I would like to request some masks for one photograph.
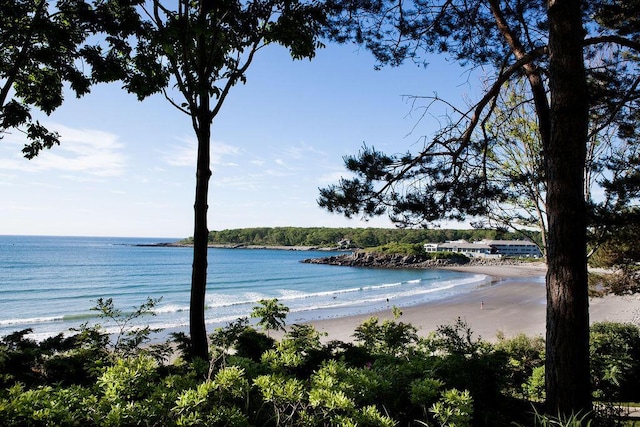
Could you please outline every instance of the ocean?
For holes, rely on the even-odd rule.
[[[99,298],[112,298],[116,308],[128,314],[149,298],[162,298],[154,309],[155,315],[142,317],[139,322],[168,331],[188,331],[189,303],[192,254],[192,248],[149,246],[138,246],[173,241],[165,238],[52,237],[40,236],[0,236],[0,336],[28,328],[33,329],[32,338],[41,339],[61,333],[69,334],[70,329],[85,324],[102,323],[109,332],[115,332],[115,325],[104,322],[93,308]],[[209,331],[250,313],[260,299],[276,298],[290,309],[286,324],[374,312],[419,304],[471,290],[488,280],[486,276],[439,270],[357,268],[300,263],[304,259],[333,255],[331,252],[254,249],[226,249],[210,248],[206,305],[207,326]]]

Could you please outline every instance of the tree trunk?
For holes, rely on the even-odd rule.
[[[547,411],[552,414],[585,413],[591,409],[591,400],[589,366],[589,328],[586,247],[586,207],[584,197],[584,173],[588,119],[588,104],[582,42],[584,37],[579,0],[548,0],[549,30],[549,52],[550,56],[549,75],[551,94],[551,134],[549,145],[545,149],[548,185],[547,200],[549,233],[548,238],[546,363],[546,379]]]
[[[207,218],[208,206],[208,187],[211,174],[210,167],[210,120],[199,118],[194,124],[198,141],[198,147],[196,181],[196,190],[194,208],[194,231],[192,276],[190,302],[190,333],[192,349],[192,357],[208,360],[208,346],[205,322],[205,298],[207,278],[208,234]],[[207,107],[201,109],[207,111],[206,118],[208,115],[208,102]]]
[[[203,30],[196,39],[196,86],[191,88],[195,93],[195,102],[190,102],[192,126],[196,134],[198,146],[196,172],[196,190],[194,208],[194,249],[190,303],[190,319],[191,357],[209,361],[209,356],[205,320],[205,302],[207,281],[208,253],[208,240],[209,234],[207,222],[208,208],[208,188],[211,175],[210,164],[210,141],[213,116],[210,110],[210,85],[209,81],[210,73],[207,66],[209,59],[208,45],[205,33]],[[211,1],[202,0],[198,18],[198,23],[202,28],[206,28],[207,15]]]

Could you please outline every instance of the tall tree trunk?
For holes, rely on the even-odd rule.
[[[205,303],[207,280],[208,254],[208,237],[209,233],[207,224],[208,206],[208,191],[211,174],[210,165],[210,145],[211,129],[213,116],[210,110],[210,90],[208,65],[209,59],[208,45],[205,32],[201,31],[196,40],[196,86],[195,103],[191,103],[191,111],[192,125],[197,137],[198,146],[196,172],[196,190],[194,208],[194,249],[190,303],[190,320],[191,356],[209,361],[208,345],[205,321]],[[207,16],[212,4],[211,0],[201,0],[201,6],[198,13],[198,24],[202,29],[206,27]]]
[[[190,333],[192,348],[192,357],[208,360],[208,346],[205,322],[205,298],[207,278],[208,234],[207,218],[208,206],[208,187],[211,174],[210,167],[210,120],[208,120],[208,98],[206,108],[200,107],[205,113],[194,124],[198,141],[198,147],[196,181],[196,190],[194,208],[194,235],[192,275],[190,303]]]
[[[591,409],[591,400],[589,366],[589,326],[586,251],[586,207],[584,197],[584,173],[588,119],[588,104],[582,44],[584,33],[581,16],[581,2],[577,0],[549,0],[547,4],[550,28],[549,35],[551,107],[551,135],[549,145],[545,149],[548,185],[547,200],[549,233],[548,238],[546,365],[546,380],[547,410],[553,414],[585,413]]]

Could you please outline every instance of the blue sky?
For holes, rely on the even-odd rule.
[[[364,143],[390,153],[404,152],[438,126],[438,116],[427,116],[415,127],[421,112],[413,110],[405,95],[437,95],[458,102],[478,84],[461,67],[434,56],[426,70],[410,63],[398,68],[374,69],[375,61],[368,52],[353,46],[328,45],[311,61],[292,61],[285,50],[274,45],[260,52],[249,71],[247,84],[233,88],[212,128],[213,171],[210,194],[209,228],[213,230],[262,226],[391,227],[385,217],[365,222],[328,213],[317,206],[318,188],[336,182],[345,175],[342,156],[356,153]],[[20,157],[24,139],[15,131],[0,140],[0,234],[111,236],[185,237],[192,235],[195,180],[195,139],[188,117],[171,106],[161,95],[140,102],[114,84],[93,87],[91,94],[78,100],[70,94],[61,108],[41,121],[62,135],[62,144],[30,161]]]

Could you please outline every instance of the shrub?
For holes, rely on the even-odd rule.
[[[207,380],[194,387],[182,391],[175,401],[175,405],[170,409],[177,426],[199,426],[203,425],[212,426],[249,426],[250,424],[243,410],[243,404],[248,395],[249,383],[246,379],[242,369],[235,367],[226,367],[216,373],[213,380]]]
[[[0,426],[77,425],[250,426],[371,426],[390,427],[396,425],[471,426],[505,426],[524,421],[523,397],[537,401],[544,401],[544,340],[521,335],[508,339],[499,336],[495,346],[473,336],[473,330],[461,319],[450,325],[441,325],[430,337],[418,339],[414,326],[397,321],[401,311],[395,309],[395,319],[382,322],[373,317],[360,325],[354,334],[359,344],[333,341],[323,346],[318,332],[310,325],[295,325],[277,342],[251,327],[242,319],[216,331],[211,337],[214,350],[224,356],[212,364],[199,359],[165,366],[143,351],[132,350],[133,357],[123,357],[107,350],[112,348],[101,327],[83,327],[78,334],[68,338],[60,336],[38,343],[28,339],[26,330],[0,339],[0,362],[5,388],[0,391]],[[627,324],[603,323],[591,326],[592,378],[601,399],[622,398],[634,400],[639,396],[635,386],[640,380],[640,328]],[[579,417],[560,419],[539,417],[536,423],[541,426],[585,426],[589,420]],[[602,401],[594,416],[615,420],[611,402]],[[65,368],[73,368],[71,378],[54,385],[51,380],[64,378]],[[13,385],[18,378],[28,380],[21,384]]]
[[[388,387],[388,382],[381,373],[373,369],[366,369],[350,367],[343,362],[331,360],[324,363],[310,378],[311,382],[312,395],[327,393],[334,391],[338,391],[358,406],[364,406],[374,404],[379,401],[382,394],[382,390]]]
[[[466,427],[470,426],[473,409],[473,400],[468,390],[461,392],[455,389],[443,391],[441,399],[432,406],[429,411],[433,414],[433,416],[440,426],[445,427]]]
[[[632,324],[625,324],[610,322],[595,323],[591,326],[590,341],[591,374],[595,398],[607,400],[617,399],[634,401],[640,399],[640,392],[637,386],[640,382],[640,328]]]
[[[117,331],[113,342],[108,342],[109,347],[115,355],[123,357],[136,356],[142,354],[148,355],[160,362],[164,360],[170,355],[171,351],[170,347],[166,344],[159,344],[149,345],[151,335],[161,331],[161,329],[152,329],[148,325],[142,326],[134,326],[134,323],[143,316],[156,316],[153,310],[162,299],[162,298],[155,299],[148,297],[147,301],[138,306],[130,313],[124,313],[121,308],[116,308],[112,298],[98,298],[95,306],[90,309],[98,312],[100,317],[106,325],[114,325]],[[105,325],[98,325],[95,329],[98,331]]]
[[[436,252],[430,254],[432,259],[437,260],[451,260],[457,263],[464,264],[469,262],[470,258],[462,253],[448,252]]]
[[[239,356],[248,358],[254,361],[259,362],[264,352],[274,347],[275,343],[274,339],[256,330],[248,324],[248,319],[244,317],[231,322],[225,326],[217,329],[209,336],[213,350],[222,361],[222,365],[224,365],[224,360],[231,350],[235,350],[235,354]]]
[[[107,349],[108,336],[92,328],[83,327],[78,333],[69,337],[65,337],[61,334],[38,342],[27,337],[32,331],[31,329],[22,330],[3,337],[0,341],[0,384],[5,387],[17,382],[30,386],[49,384],[59,384],[70,385],[74,384],[87,385],[92,384],[99,374],[99,370],[112,359]]]
[[[329,349],[323,349],[320,340],[320,335],[311,325],[300,325],[294,324],[289,332],[284,335],[281,341],[276,344],[275,347],[264,352],[262,356],[262,362],[270,367],[273,371],[280,372],[286,372],[303,378],[307,377],[322,364],[322,362],[331,356]]]
[[[0,341],[0,385],[4,387],[19,382],[29,385],[35,384],[41,382],[36,367],[41,360],[42,355],[38,343],[26,337],[33,329],[24,329],[5,336]]]
[[[509,339],[504,338],[503,334],[498,334],[498,340],[494,346],[495,351],[503,353],[506,358],[506,372],[507,378],[506,391],[514,396],[518,396],[524,393],[526,398],[525,385],[533,373],[534,369],[544,365],[545,349],[545,342],[543,337],[539,336],[535,337],[531,337],[521,334]]]
[[[609,293],[617,295],[631,295],[640,293],[640,271],[637,266],[626,266],[614,272],[606,274],[596,274],[590,273],[589,278],[590,291],[592,295],[599,296]]]
[[[306,396],[304,383],[300,379],[293,378],[278,374],[271,374],[269,375],[262,375],[256,378],[253,383],[259,391],[264,402],[270,405],[271,411],[270,419],[274,420],[276,425],[280,425],[295,426],[301,411],[305,410],[306,402]]]
[[[529,399],[536,402],[542,402],[546,399],[545,386],[545,370],[544,365],[534,368],[531,375],[528,380],[523,386],[523,391],[525,395]]]
[[[276,341],[272,338],[263,333],[259,332],[252,328],[248,328],[239,335],[235,346],[236,354],[239,356],[245,357],[257,362],[261,360],[262,355],[268,350],[274,348]]]
[[[124,403],[137,400],[141,400],[149,396],[151,388],[158,378],[156,369],[157,365],[155,361],[149,357],[145,356],[139,356],[135,358],[123,359],[118,359],[113,366],[107,367],[104,372],[97,380],[97,384],[102,390],[104,397],[113,404]]]
[[[0,425],[7,426],[50,425],[54,426],[92,424],[96,421],[97,398],[88,389],[78,386],[71,386],[67,388],[54,388],[50,386],[43,386],[28,390],[19,384],[9,388],[6,402],[0,402]]]
[[[418,341],[417,330],[413,325],[386,319],[381,325],[377,317],[371,317],[358,326],[353,334],[355,341],[360,342],[369,352],[391,356],[402,356],[407,355]]]
[[[263,299],[258,301],[259,305],[254,307],[250,316],[253,318],[259,318],[258,325],[268,332],[268,331],[272,330],[276,331],[280,330],[285,331],[285,322],[288,311],[289,313],[289,308],[279,302],[277,298],[271,299]]]
[[[434,372],[438,373],[436,377],[444,382],[447,387],[459,390],[468,390],[473,398],[476,413],[494,411],[504,405],[505,398],[502,392],[507,381],[506,358],[504,353],[495,351],[490,343],[483,341],[481,337],[475,338],[469,325],[459,317],[454,324],[439,326],[434,334],[423,345],[439,356],[434,362]]]
[[[435,404],[439,397],[444,383],[440,380],[427,377],[414,380],[410,385],[410,397],[411,403],[423,409],[423,416],[428,418],[428,408]]]
[[[383,245],[367,249],[368,252],[380,253],[385,254],[394,255],[392,254],[407,255],[422,256],[426,255],[423,244],[419,244],[403,243],[394,242]]]

